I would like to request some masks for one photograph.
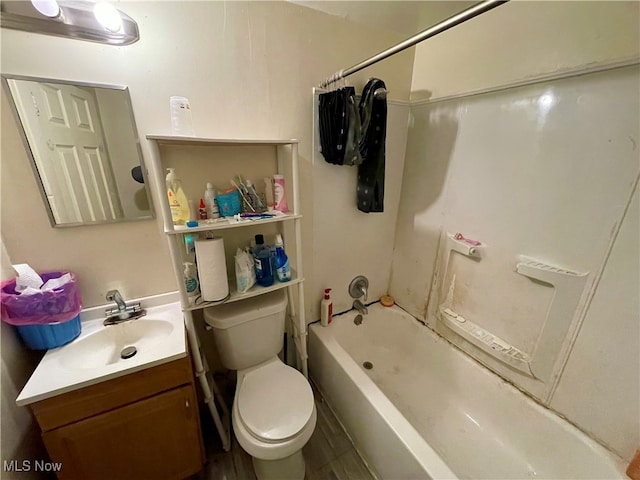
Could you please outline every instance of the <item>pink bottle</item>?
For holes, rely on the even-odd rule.
[[[274,186],[274,203],[275,201],[274,209],[285,213],[289,211],[286,198],[285,189],[285,180],[283,175],[277,174],[273,176]]]

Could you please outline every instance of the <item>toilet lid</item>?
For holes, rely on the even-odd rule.
[[[266,441],[280,441],[288,439],[300,432],[310,419],[312,415],[314,404],[312,390],[307,380],[301,373],[277,360],[247,373],[238,392],[238,410],[240,418],[253,435]]]

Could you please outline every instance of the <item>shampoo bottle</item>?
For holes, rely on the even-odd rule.
[[[321,325],[325,327],[331,323],[332,319],[332,302],[330,296],[331,289],[329,288],[324,290],[324,297],[321,303]]]
[[[167,194],[171,212],[172,220],[175,225],[184,225],[190,218],[190,213],[189,203],[183,191],[181,181],[176,176],[173,168],[168,168],[168,173],[166,177],[166,182]]]
[[[206,188],[204,195],[204,201],[207,217],[210,219],[219,218],[220,216],[218,207],[215,201],[215,197],[216,193],[213,187],[212,183],[208,182]]]
[[[287,256],[284,250],[283,242],[282,237],[279,233],[276,237],[275,248],[275,267],[277,279],[281,282],[286,282],[291,280],[291,272]]]

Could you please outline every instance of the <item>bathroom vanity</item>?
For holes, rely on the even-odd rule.
[[[52,462],[62,466],[57,474],[59,479],[141,479],[146,478],[183,479],[200,471],[204,462],[204,453],[191,360],[187,349],[182,314],[178,303],[148,308],[145,317],[109,326],[103,326],[103,318],[84,320],[82,333],[77,339],[67,345],[47,352],[17,399],[18,405],[29,405],[42,432],[42,437]],[[128,346],[135,346],[138,352],[130,358],[123,358],[119,353]]]
[[[150,478],[183,479],[201,470],[204,458],[197,403],[189,356],[180,359],[38,402],[30,406],[42,431],[42,437],[52,461],[62,463],[62,469],[58,474],[59,479],[133,479]]]

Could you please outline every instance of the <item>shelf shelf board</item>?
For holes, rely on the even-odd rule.
[[[260,225],[281,222],[294,219],[303,218],[300,214],[287,213],[285,214],[276,216],[271,218],[257,219],[244,219],[238,222],[231,220],[221,220],[215,223],[200,225],[196,227],[188,227],[180,225],[173,225],[173,230],[165,229],[165,233],[170,235],[218,230],[233,228],[240,228],[255,225]]]
[[[146,135],[146,139],[156,141],[161,145],[192,145],[215,146],[268,145],[273,145],[271,146],[297,144],[299,140],[293,139],[218,139],[199,137],[178,136],[164,135]]]
[[[275,280],[273,285],[267,287],[263,287],[256,284],[247,293],[238,293],[233,285],[231,289],[229,298],[225,301],[213,302],[206,302],[196,305],[183,308],[183,311],[192,311],[223,304],[230,303],[268,293],[302,283],[305,278],[298,278],[296,272],[292,270],[292,277],[290,281],[286,282],[279,282]]]

